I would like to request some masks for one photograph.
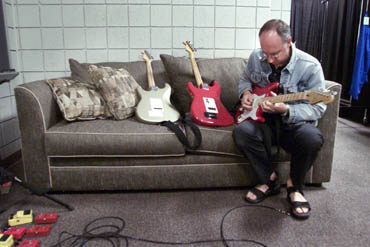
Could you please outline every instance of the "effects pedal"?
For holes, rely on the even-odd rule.
[[[46,224],[55,223],[57,221],[58,217],[58,213],[40,213],[42,214],[38,214],[35,218],[35,223],[38,224]]]
[[[3,184],[0,185],[0,194],[5,194],[9,193],[12,183],[10,180],[9,182],[7,182]]]
[[[14,246],[14,242],[13,237],[12,235],[0,234],[0,247],[12,247]]]
[[[16,246],[19,247],[39,247],[40,245],[40,241],[35,239],[33,240],[24,240],[18,245]]]
[[[49,235],[51,230],[51,226],[49,225],[33,225],[29,227],[28,227],[26,232],[26,236],[29,237],[36,237],[47,236]]]
[[[20,210],[22,211],[17,211],[16,213],[9,216],[8,222],[9,226],[14,226],[28,223],[32,223],[33,218],[32,214],[32,210]]]
[[[13,235],[14,240],[16,240],[20,239],[24,236],[26,232],[26,228],[24,227],[10,227],[6,232],[5,230],[4,234],[9,235]]]

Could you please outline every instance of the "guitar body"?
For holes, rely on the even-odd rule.
[[[170,100],[171,91],[171,87],[166,83],[164,88],[153,87],[151,91],[146,91],[140,87],[138,87],[138,91],[140,98],[140,100],[136,108],[136,117],[141,121],[147,123],[159,123],[165,121],[170,121],[175,122],[180,118],[180,114],[171,103]]]
[[[253,96],[254,100],[253,101],[252,110],[248,111],[240,107],[237,112],[235,118],[235,122],[238,124],[246,120],[251,119],[257,122],[265,122],[262,109],[258,104],[259,104],[259,99],[271,96],[271,91],[276,91],[279,85],[279,83],[277,82],[273,82],[268,85],[262,88],[254,86],[253,89]]]
[[[187,88],[189,93],[193,98],[191,106],[191,117],[194,122],[201,125],[210,126],[228,126],[233,124],[234,119],[223,105],[220,98],[221,89],[217,81],[213,81],[207,88],[200,87],[200,88],[195,87],[192,82],[188,82]]]

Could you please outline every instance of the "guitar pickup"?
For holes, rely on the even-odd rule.
[[[217,119],[217,114],[208,112],[204,112],[204,114],[206,118]]]

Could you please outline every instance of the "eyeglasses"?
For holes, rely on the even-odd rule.
[[[270,58],[274,59],[278,59],[282,51],[282,50],[279,51],[274,53],[268,54],[264,53],[264,57],[267,59]]]

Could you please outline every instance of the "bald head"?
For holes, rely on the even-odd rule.
[[[284,66],[289,62],[291,54],[290,50],[291,46],[292,38],[291,38],[289,26],[282,21],[273,19],[269,21],[264,24],[260,30],[259,35],[260,42],[261,48],[268,62],[276,67],[276,68]]]
[[[266,32],[273,31],[275,31],[277,35],[281,38],[284,43],[285,43],[290,39],[291,39],[290,27],[284,21],[277,19],[273,19],[268,21],[261,27],[261,28],[259,32],[259,36],[261,39],[261,35]]]

